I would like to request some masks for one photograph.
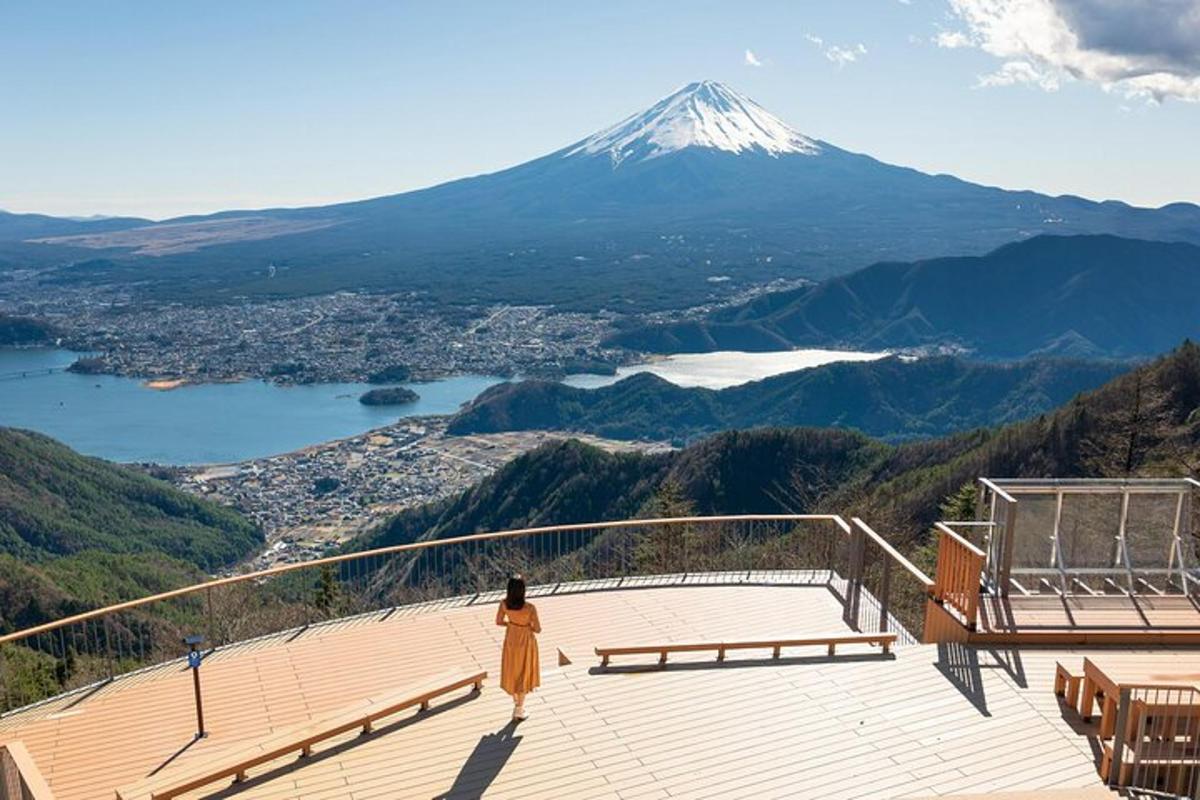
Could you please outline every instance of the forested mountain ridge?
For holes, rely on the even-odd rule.
[[[236,512],[190,495],[132,469],[81,455],[46,436],[10,428],[0,428],[0,600],[0,630],[43,621],[47,618],[190,583],[255,551],[263,542],[262,532]]]
[[[764,295],[742,305],[719,309],[704,319],[645,327],[616,334],[610,343],[648,352],[762,351],[827,346],[866,350],[952,346],[986,358],[1010,359],[1038,355],[1081,357],[1153,356],[1167,351],[1184,338],[1200,338],[1200,316],[1196,312],[1196,298],[1200,296],[1200,248],[1193,244],[1137,240],[1108,235],[1043,236],[1005,245],[983,256],[946,257],[912,262],[882,262],[817,285]]]
[[[799,428],[727,432],[671,454],[613,456],[576,442],[548,445],[514,460],[494,476],[446,502],[403,513],[354,543],[359,548],[523,526],[625,518],[642,511],[668,485],[679,487],[683,498],[697,513],[830,512],[879,521],[880,530],[903,546],[916,546],[937,516],[942,501],[978,477],[1103,477],[1200,475],[1200,347],[1188,341],[1171,353],[1081,395],[1056,410],[1027,421],[893,447],[849,431]]]
[[[455,434],[544,429],[583,432],[616,439],[688,440],[724,430],[771,426],[805,426],[850,428],[889,441],[897,442],[1021,420],[1057,407],[1081,391],[1097,387],[1131,366],[1114,361],[1034,360],[1014,364],[976,363],[953,357],[932,357],[914,361],[892,357],[870,362],[842,362],[781,375],[721,390],[681,387],[648,373],[640,373],[603,388],[582,389],[547,381],[504,383],[490,388],[452,418],[448,431]]]

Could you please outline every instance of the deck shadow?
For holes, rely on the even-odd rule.
[[[820,665],[895,660],[895,653],[857,653],[842,655],[801,656],[774,658],[694,661],[642,664],[622,664],[603,667],[597,665],[589,668],[588,673],[592,675],[693,671],[698,670],[729,669],[798,665]]]
[[[497,732],[486,734],[481,738],[455,778],[453,784],[445,793],[435,796],[434,800],[465,800],[482,797],[504,767],[523,738],[514,734],[519,723],[513,719]]]
[[[414,724],[457,708],[479,697],[480,692],[472,692],[467,694],[388,724],[377,727],[369,734],[357,735],[330,748],[318,751],[307,757],[300,757],[241,782],[230,785],[224,789],[203,795],[206,800],[220,800],[237,796],[243,792],[278,779],[305,767],[339,755],[357,746],[406,728]]]
[[[983,716],[990,717],[991,713],[988,709],[977,649],[961,643],[938,643],[938,658],[934,665],[947,679]]]

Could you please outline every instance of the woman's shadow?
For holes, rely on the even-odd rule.
[[[481,797],[498,775],[520,742],[522,737],[514,736],[518,723],[515,719],[495,733],[490,733],[483,736],[461,768],[452,786],[444,793],[435,797],[434,800],[464,800]]]

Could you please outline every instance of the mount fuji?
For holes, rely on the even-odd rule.
[[[72,235],[7,236],[0,217],[0,240],[21,238],[23,248],[46,247],[71,263],[53,278],[62,281],[137,282],[143,291],[175,299],[289,296],[341,290],[420,291],[442,301],[548,303],[583,309],[651,309],[697,304],[773,279],[825,278],[880,261],[981,254],[1005,243],[1041,234],[1112,233],[1130,237],[1200,243],[1200,206],[1179,203],[1155,209],[981,186],[946,175],[930,175],[847,151],[796,130],[751,100],[718,82],[704,81],[686,85],[639,114],[543,157],[505,170],[401,194],[324,207],[238,211],[152,223],[111,221]]]

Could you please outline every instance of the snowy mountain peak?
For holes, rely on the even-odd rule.
[[[793,129],[750,99],[715,81],[703,81],[686,85],[649,108],[568,148],[564,156],[609,154],[615,168],[623,163],[646,160],[689,147],[711,148],[736,153],[758,150],[774,157],[784,154],[816,155],[821,150],[817,142]]]

